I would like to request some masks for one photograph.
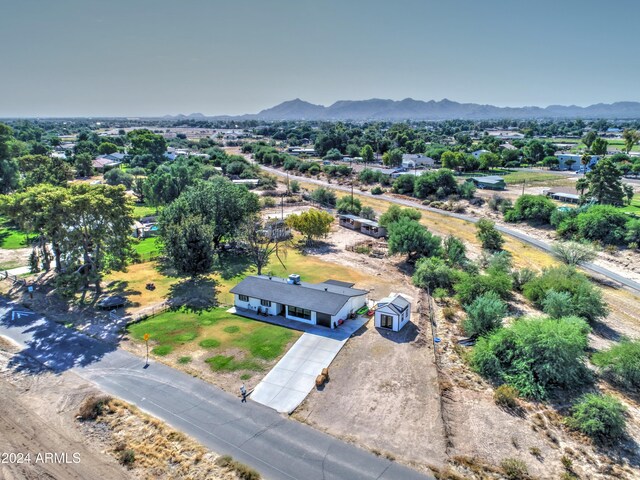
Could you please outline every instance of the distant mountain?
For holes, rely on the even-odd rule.
[[[352,101],[348,100],[338,101],[327,107],[310,103],[299,99],[284,102],[255,114],[249,114],[231,118],[242,120],[393,120],[427,120],[470,119],[474,120],[491,119],[578,118],[640,118],[640,102],[618,102],[610,104],[596,104],[585,107],[554,105],[543,108],[534,106],[514,107],[501,107],[471,103],[461,103],[445,99],[438,101],[424,101],[408,98],[403,100],[375,99]]]
[[[458,119],[481,120],[493,119],[592,118],[617,119],[640,119],[640,102],[618,102],[610,104],[599,103],[585,107],[575,106],[551,105],[545,108],[534,106],[512,107],[502,107],[471,103],[461,103],[445,99],[438,101],[424,101],[408,98],[398,101],[388,99],[350,100],[337,101],[328,107],[307,102],[297,98],[263,110],[258,113],[236,116],[222,115],[211,117],[206,116],[201,113],[193,113],[189,115],[163,116],[164,119],[178,120],[201,119],[226,120],[263,120],[267,121],[290,120],[345,120],[363,121],[386,120],[398,121],[405,120],[437,120]]]

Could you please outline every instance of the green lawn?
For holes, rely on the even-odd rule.
[[[541,183],[558,181],[566,179],[564,176],[545,172],[531,172],[519,171],[517,172],[509,173],[503,177],[505,181],[508,185],[515,184],[521,184],[526,181],[526,183]]]
[[[215,308],[196,312],[185,309],[165,312],[159,315],[130,326],[128,331],[135,340],[142,341],[145,333],[149,334],[152,354],[164,356],[174,352],[178,355],[178,361],[197,350],[205,350],[209,356],[205,360],[213,371],[235,371],[239,370],[260,371],[264,369],[267,362],[275,359],[282,355],[288,343],[301,334],[288,329],[228,314],[223,308]]]
[[[640,215],[640,194],[635,194],[630,205],[626,205],[620,209],[624,210],[623,211],[637,215]]]
[[[11,249],[24,248],[28,246],[26,242],[26,234],[13,226],[10,221],[0,217],[0,248]]]
[[[159,243],[157,241],[157,237],[149,237],[138,241],[134,245],[134,249],[143,259],[146,258],[157,255],[159,253],[160,249]]]
[[[144,217],[156,215],[157,211],[155,207],[145,205],[141,204],[134,204],[134,210],[133,215],[135,219],[139,219]]]

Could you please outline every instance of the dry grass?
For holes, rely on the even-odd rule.
[[[260,478],[242,476],[244,471],[251,469],[237,462],[218,462],[221,457],[211,452],[185,435],[172,429],[162,422],[141,412],[135,407],[116,399],[109,399],[95,418],[95,424],[105,424],[108,428],[110,438],[108,452],[125,465],[139,478],[152,479],[164,478],[202,480],[227,480],[247,478]],[[94,405],[93,396],[86,400],[88,406]]]

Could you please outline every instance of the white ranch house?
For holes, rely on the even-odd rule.
[[[317,284],[302,282],[299,275],[290,275],[288,279],[263,275],[247,277],[229,291],[234,295],[234,304],[237,313],[241,315],[243,310],[266,315],[279,316],[309,324],[322,326],[334,329],[342,321],[346,320],[358,310],[366,305],[368,291],[352,288],[354,284],[335,280],[330,280]]]

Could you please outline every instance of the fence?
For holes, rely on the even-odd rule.
[[[27,286],[27,281],[24,279],[18,277],[18,276],[11,274],[7,271],[5,271],[1,273],[4,274],[4,279],[6,279],[11,280],[14,284],[18,283],[25,287]]]

